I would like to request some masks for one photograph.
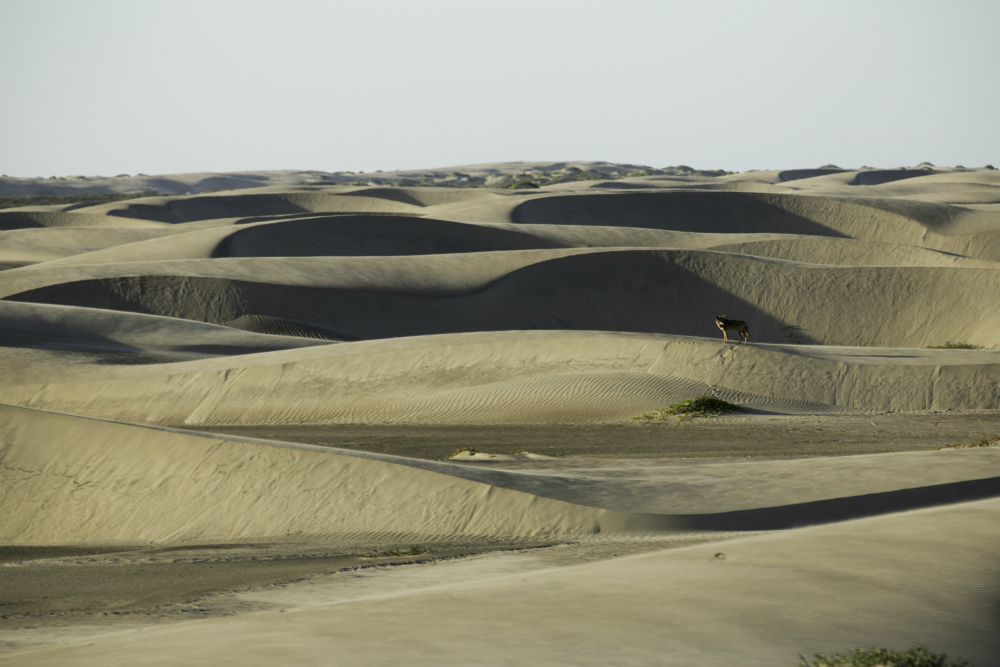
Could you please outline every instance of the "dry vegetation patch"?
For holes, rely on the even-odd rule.
[[[1000,441],[1000,434],[996,434],[989,436],[978,442],[964,442],[956,444],[950,444],[935,448],[938,450],[953,448],[954,449],[975,448],[992,446]]]
[[[712,396],[703,395],[672,404],[665,408],[652,412],[637,415],[632,419],[649,421],[656,419],[664,420],[671,416],[678,416],[682,418],[697,417],[706,417],[743,411],[742,407]]]
[[[915,646],[905,651],[900,651],[874,647],[866,649],[860,648],[844,653],[827,656],[815,654],[812,662],[800,654],[801,667],[971,667],[969,662],[960,657],[949,663],[947,653],[933,654],[924,646]]]
[[[977,350],[984,349],[982,347],[963,342],[952,342],[948,341],[943,345],[925,347],[925,349],[954,349]]]

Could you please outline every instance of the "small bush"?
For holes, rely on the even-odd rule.
[[[800,654],[801,663],[800,667],[969,667],[969,663],[960,657],[954,662],[948,662],[947,654],[933,654],[924,646],[913,646],[905,652],[882,648],[857,649],[828,657],[820,654],[815,654],[812,662]]]
[[[1000,442],[1000,434],[995,434],[977,442],[965,442],[957,444],[951,444],[936,448],[937,450],[941,450],[951,448],[959,449],[966,448],[988,447]]]
[[[701,417],[738,412],[743,410],[742,407],[712,396],[704,395],[678,402],[654,412],[641,414],[632,418],[639,420],[651,420],[658,417],[662,420],[671,415],[677,415],[683,417]]]
[[[962,342],[952,342],[948,341],[943,345],[926,347],[925,349],[957,349],[972,350],[983,349],[982,347]]]
[[[684,414],[695,415],[722,414],[742,411],[742,407],[712,396],[703,395],[673,404],[660,411],[665,414]]]

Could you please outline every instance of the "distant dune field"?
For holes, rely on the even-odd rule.
[[[1,183],[4,196],[156,190],[157,195],[104,203],[30,206],[0,209],[0,554],[13,553],[0,573],[0,596],[15,600],[1,664],[170,664],[211,655],[216,662],[258,639],[262,650],[241,656],[241,664],[275,664],[281,642],[299,643],[306,663],[341,647],[351,663],[395,664],[409,655],[398,647],[380,649],[350,629],[387,619],[421,663],[458,664],[557,664],[564,654],[578,664],[795,664],[795,654],[881,643],[927,643],[989,665],[998,662],[996,524],[1000,469],[997,447],[882,453],[810,459],[781,424],[868,430],[884,415],[962,415],[984,428],[1000,419],[1000,171],[948,169],[809,169],[721,174],[598,163],[514,163],[371,175],[288,172]],[[64,647],[29,610],[15,578],[57,567],[113,567],[73,560],[76,550],[155,549],[281,545],[444,543],[451,539],[495,550],[512,543],[589,544],[598,564],[523,567],[535,556],[491,556],[508,574],[447,589],[447,577],[355,597],[286,598],[256,615],[225,620],[225,639],[216,642],[207,621],[111,637],[80,625]],[[529,457],[517,443],[461,464],[221,433],[225,428],[310,427],[315,432],[365,427],[376,444],[384,427],[592,427],[607,435],[606,460],[565,457]],[[774,424],[784,460],[622,463],[614,429],[702,429],[710,441],[712,421],[641,423],[630,418],[706,393],[747,408],[723,423]],[[716,315],[746,321],[750,344],[724,343]],[[104,603],[82,592],[76,614],[102,608],[144,609],[137,598]],[[659,552],[656,541],[682,538],[710,543]],[[593,640],[609,620],[619,628],[606,644]],[[37,555],[44,549],[63,550],[59,563]],[[409,594],[417,618],[400,621]],[[773,602],[777,590],[803,614]],[[892,614],[858,614],[881,605]]]

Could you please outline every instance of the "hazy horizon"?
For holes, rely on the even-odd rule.
[[[678,164],[734,171],[838,165],[842,167],[938,165],[977,167],[1000,160],[1000,136],[994,118],[1000,97],[995,81],[994,29],[1000,22],[1000,3],[986,1],[936,2],[567,2],[560,0],[459,2],[402,0],[361,3],[242,1],[0,0],[0,173],[21,177],[275,170],[386,171],[508,161],[596,160],[663,167]]]

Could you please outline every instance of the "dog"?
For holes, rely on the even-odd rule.
[[[749,332],[746,324],[743,320],[730,319],[726,319],[725,316],[717,316],[715,320],[717,325],[724,332],[724,342],[728,344],[728,337],[727,332],[732,331],[737,332],[740,337],[741,342],[746,345],[749,338]]]

